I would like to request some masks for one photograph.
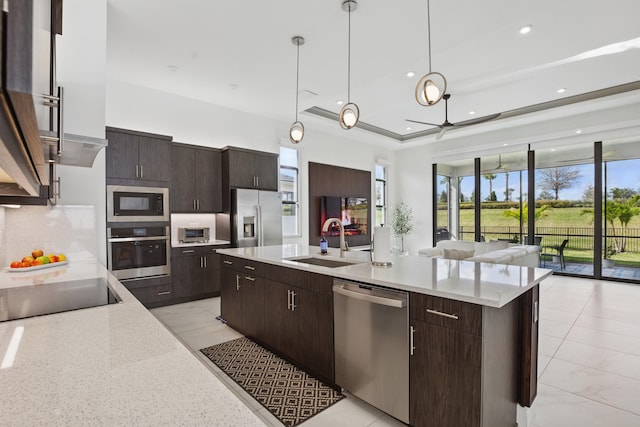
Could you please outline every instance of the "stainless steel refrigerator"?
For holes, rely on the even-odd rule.
[[[246,247],[276,245],[282,245],[282,200],[280,192],[245,189],[233,189],[231,195],[231,242],[234,247]]]

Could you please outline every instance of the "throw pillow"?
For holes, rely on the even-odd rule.
[[[458,260],[463,260],[474,256],[474,250],[447,249],[444,250],[443,258],[447,259]]]

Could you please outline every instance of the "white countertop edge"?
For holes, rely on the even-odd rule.
[[[328,258],[339,260],[343,259],[347,261],[362,261],[352,265],[341,267],[326,267],[296,262],[289,258],[301,258],[307,256],[316,256],[320,254],[319,247],[291,244],[281,246],[296,249],[289,251],[297,254],[279,259],[252,254],[257,248],[232,248],[217,250],[218,253],[279,266],[326,275],[336,278],[356,281],[385,287],[393,289],[441,297],[490,307],[501,308],[519,297],[548,277],[552,274],[553,270],[512,265],[487,264],[492,267],[499,266],[520,270],[533,270],[537,278],[524,286],[520,285],[512,286],[489,283],[480,286],[490,289],[499,287],[500,297],[491,299],[443,290],[422,287],[398,281],[383,280],[370,277],[373,271],[380,270],[398,268],[398,261],[389,267],[374,266],[370,264],[369,252],[355,251],[346,253],[344,258],[340,258],[339,249],[329,248]],[[472,265],[476,263],[468,261],[445,260],[454,266],[459,265]],[[430,258],[413,256],[408,256],[422,262],[432,262]],[[394,257],[396,261],[401,260],[401,257]],[[362,271],[370,273],[365,276]],[[477,263],[482,266],[488,263]]]

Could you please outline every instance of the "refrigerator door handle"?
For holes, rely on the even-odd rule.
[[[259,205],[257,206],[256,207],[256,220],[258,232],[258,237],[257,235],[258,241],[258,246],[263,246],[264,244],[264,233],[263,228],[262,217],[261,206]]]

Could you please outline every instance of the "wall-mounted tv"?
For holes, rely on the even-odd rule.
[[[343,226],[346,236],[353,235],[364,235],[368,234],[368,199],[359,197],[345,197],[323,196],[321,199],[321,221],[320,228],[322,234],[322,227],[327,219],[332,218],[339,218]],[[336,224],[332,224],[324,235],[327,236],[339,236],[339,228]]]

